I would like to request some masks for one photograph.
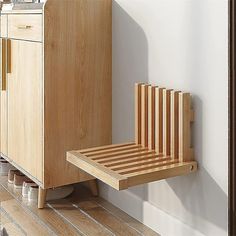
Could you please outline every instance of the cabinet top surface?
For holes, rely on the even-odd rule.
[[[43,3],[36,3],[24,4],[20,3],[22,4],[16,4],[11,8],[7,8],[3,6],[1,10],[1,14],[41,14],[43,11]]]

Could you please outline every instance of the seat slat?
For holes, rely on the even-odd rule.
[[[121,162],[125,160],[131,160],[135,158],[139,158],[141,156],[145,156],[147,157],[149,155],[153,155],[151,156],[155,155],[155,151],[153,150],[145,150],[147,151],[142,151],[138,153],[135,153],[121,156],[117,157],[116,156],[114,157],[107,158],[103,159],[99,159],[97,162],[101,164],[110,164],[118,162]]]
[[[106,150],[112,148],[121,147],[135,145],[134,141],[129,143],[118,144],[106,145],[98,147],[89,148],[80,150],[81,155],[82,154],[85,154],[96,151]]]
[[[165,158],[151,157],[153,158],[139,160],[135,161],[131,162],[133,163],[125,164],[117,166],[110,167],[110,169],[117,172],[117,171],[119,172],[120,170],[124,171],[132,169],[135,167],[145,167],[147,165],[158,163],[158,165],[162,163],[165,165],[166,165],[166,161],[168,161],[172,159],[169,157]]]
[[[140,148],[143,146],[139,145],[133,144],[135,145],[131,145],[122,147],[116,147],[104,150],[96,151],[84,154],[88,157],[91,157],[99,155],[107,154],[116,152],[128,150]]]
[[[126,176],[128,174],[142,171],[150,169],[158,168],[159,167],[163,167],[163,166],[165,167],[169,165],[171,165],[179,162],[177,161],[179,160],[168,160],[170,161],[166,161],[159,163],[155,164],[155,165],[151,163],[152,164],[145,164],[138,166],[140,167],[135,167],[128,169],[119,171],[115,171],[118,173],[123,176]]]

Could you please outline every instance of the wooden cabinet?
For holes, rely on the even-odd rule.
[[[16,10],[1,12],[1,36],[1,93],[0,138],[1,155],[37,183],[41,187],[40,192],[44,196],[43,189],[51,188],[93,179],[93,177],[73,166],[66,161],[66,151],[102,145],[111,144],[111,0],[73,0],[69,1],[61,0],[47,0],[42,9],[34,10]]]

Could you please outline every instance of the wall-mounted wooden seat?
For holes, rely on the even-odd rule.
[[[193,159],[193,150],[191,147],[191,123],[194,118],[193,111],[191,108],[191,98],[190,94],[143,84],[135,84],[135,142],[97,147],[76,151],[71,151],[67,153],[67,160],[74,165],[104,182],[114,188],[118,190],[126,189],[133,186],[159,180],[191,173],[197,170],[197,164]]]

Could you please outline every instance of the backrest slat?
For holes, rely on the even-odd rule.
[[[141,144],[141,84],[136,83],[135,86],[135,143],[137,144]]]
[[[148,86],[150,85],[141,85],[141,143],[143,147],[148,147]]]
[[[155,91],[155,149],[158,155],[163,153],[163,88],[156,88]]]
[[[154,150],[155,148],[155,87],[153,86],[149,86],[148,89],[148,148]]]
[[[189,161],[193,160],[193,150],[191,147],[191,129],[190,125],[194,118],[193,115],[193,111],[191,108],[191,95],[188,93],[183,93],[181,92],[149,85],[147,84],[135,84],[135,140],[136,144],[140,144],[144,147],[146,147],[151,150],[155,150],[158,155],[170,156],[173,159],[177,159],[180,161]]]

